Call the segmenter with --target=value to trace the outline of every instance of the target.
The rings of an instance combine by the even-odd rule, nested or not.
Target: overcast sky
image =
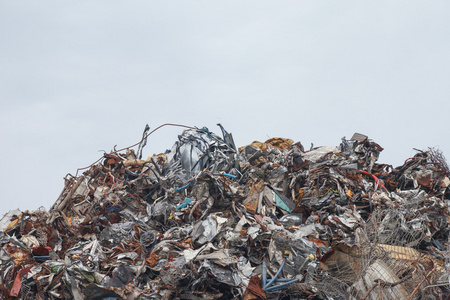
[[[397,166],[414,154],[413,148],[438,147],[450,157],[449,121],[450,69],[450,1],[149,1],[42,1],[0,1],[0,152],[3,162],[0,168],[1,215],[11,209],[34,210],[41,206],[49,209],[63,189],[64,176],[90,164],[116,145],[121,148],[138,142],[146,123],[152,128],[167,122],[207,128],[219,134],[218,122],[233,134],[237,146],[272,137],[288,137],[307,146],[338,145],[342,137],[350,138],[355,131],[365,134],[385,148],[379,161]],[[171,147],[182,129],[165,127],[151,136],[143,156],[162,152]]]

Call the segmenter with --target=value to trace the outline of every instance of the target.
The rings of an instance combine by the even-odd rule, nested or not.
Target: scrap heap
[[[357,133],[349,140],[343,139],[339,147],[319,147],[308,150],[289,139],[275,138],[236,149],[232,137],[221,125],[223,139],[205,128],[184,130],[172,149],[144,160],[142,154],[148,135],[146,130],[136,152],[130,148],[105,154],[100,162],[92,165],[80,176],[66,176],[63,192],[49,211],[9,211],[0,222],[0,299],[315,299],[448,299],[450,294],[448,230],[450,190],[449,168],[442,154],[437,150],[420,151],[398,168],[376,162],[383,147]]]

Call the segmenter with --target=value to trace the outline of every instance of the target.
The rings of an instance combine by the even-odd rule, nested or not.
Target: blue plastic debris
[[[176,189],[175,192],[178,192],[188,187],[189,185],[189,183],[181,187]]]
[[[262,269],[263,278],[262,280],[263,290],[268,292],[275,291],[282,289],[295,282],[299,280],[298,278],[291,280],[290,280],[286,278],[278,278],[278,277],[281,273],[284,267],[285,263],[285,262],[282,263],[279,269],[273,278],[267,283],[266,264],[264,260],[263,263],[263,271]],[[272,285],[279,282],[285,282],[277,285]]]
[[[186,196],[185,201],[185,202],[180,205],[176,207],[176,210],[179,210],[186,207],[190,204],[192,203],[192,199],[191,198],[187,198]]]
[[[238,176],[226,173],[212,173],[215,175],[221,175],[226,176],[231,178],[235,178]]]

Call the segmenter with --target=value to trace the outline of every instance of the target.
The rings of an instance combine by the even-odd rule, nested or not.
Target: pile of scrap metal
[[[398,168],[376,162],[383,148],[363,135],[357,133],[349,140],[343,139],[339,147],[319,147],[308,150],[289,139],[275,138],[236,149],[232,136],[222,128],[223,139],[205,128],[184,130],[172,149],[142,160],[142,150],[148,135],[142,140],[136,152],[132,148],[105,154],[100,162],[92,165],[81,176],[67,176],[62,193],[49,211],[9,211],[0,222],[0,299],[319,299],[448,299],[450,294],[449,227],[450,173],[444,157],[438,150],[420,151]]]

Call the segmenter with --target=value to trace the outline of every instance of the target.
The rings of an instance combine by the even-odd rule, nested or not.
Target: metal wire
[[[166,123],[157,127],[146,135],[138,142],[130,146],[111,152],[112,153],[117,153],[136,146],[140,144],[143,141],[149,136],[156,131],[165,126],[171,126],[182,127],[190,129],[197,129],[194,127],[179,124],[167,123]],[[100,158],[88,166],[83,168],[78,168],[76,172],[75,177],[77,177],[79,171],[87,169],[98,163],[104,157],[102,157]]]

